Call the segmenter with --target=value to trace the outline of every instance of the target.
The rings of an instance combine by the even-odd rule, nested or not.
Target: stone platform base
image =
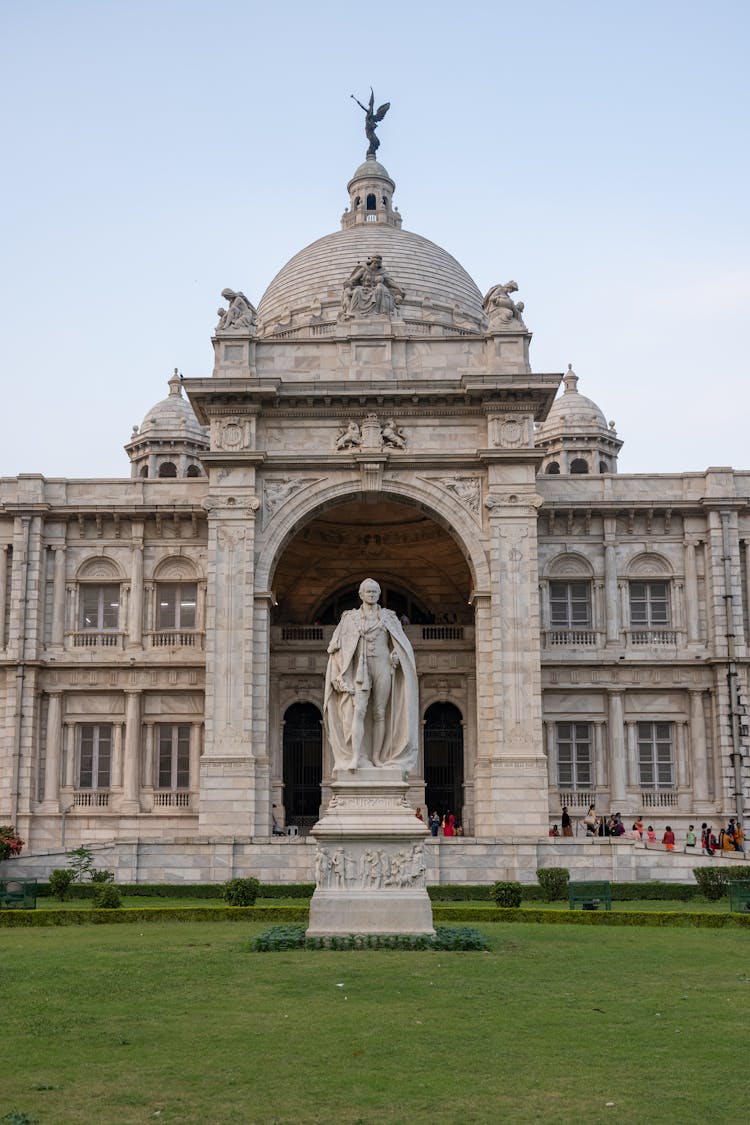
[[[428,830],[405,800],[408,787],[399,769],[367,768],[347,773],[332,783],[333,795],[327,810],[311,832],[317,845],[314,864],[316,888],[311,901],[308,935],[315,936],[352,934],[434,934],[430,899],[426,890],[426,859],[424,843]]]

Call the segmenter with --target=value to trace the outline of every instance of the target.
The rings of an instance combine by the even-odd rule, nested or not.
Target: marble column
[[[64,640],[66,584],[66,547],[58,544],[54,549],[53,596],[51,638],[51,645],[57,648],[61,648]]]
[[[698,587],[696,553],[696,542],[690,538],[685,544],[685,598],[686,620],[686,638],[688,644],[695,644],[699,642]]]
[[[199,789],[201,748],[202,723],[196,722],[191,725],[190,736],[190,771],[189,786],[192,793],[197,793]]]
[[[139,775],[141,720],[141,689],[134,689],[125,691],[125,735],[123,777],[123,795],[121,811],[125,813],[136,813],[140,811],[139,792]]]
[[[708,782],[708,752],[706,738],[704,706],[704,694],[702,690],[690,690],[690,734],[691,754],[693,770],[693,798],[695,802],[704,802],[709,799]]]
[[[56,691],[49,694],[48,699],[45,772],[44,777],[43,805],[41,811],[59,811],[59,797],[62,748],[62,692]]]
[[[134,522],[131,561],[131,590],[128,611],[128,647],[142,647],[143,635],[143,598],[144,594],[143,579],[143,522]]]
[[[110,785],[111,789],[121,789],[123,784],[122,776],[123,768],[123,722],[114,722],[113,727],[112,758],[111,762],[110,779]]]
[[[624,803],[627,794],[626,775],[627,752],[625,741],[623,691],[609,691],[610,774],[610,792],[612,807]]]
[[[617,643],[620,637],[619,626],[617,569],[616,549],[613,543],[606,543],[604,551],[605,559],[605,573],[604,577],[605,599],[606,633],[607,644]],[[605,529],[607,524],[614,521],[605,520]]]
[[[68,789],[75,789],[77,780],[75,769],[75,723],[71,721],[66,721],[64,725],[64,746],[65,752],[64,775],[64,786]]]
[[[594,791],[607,787],[609,783],[609,774],[605,749],[606,724],[604,720],[595,720],[593,724],[594,744],[594,775],[592,787]]]

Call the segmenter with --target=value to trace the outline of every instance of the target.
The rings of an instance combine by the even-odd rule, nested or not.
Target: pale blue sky
[[[294,252],[337,227],[348,198],[345,184],[366,151],[361,114],[348,95],[391,101],[378,155],[395,180],[404,226],[440,243],[460,260],[484,291],[493,283],[516,278],[533,334],[532,361],[537,371],[563,371],[571,361],[580,377],[580,391],[597,401],[625,441],[621,472],[698,470],[719,464],[749,468],[747,331],[750,300],[748,134],[750,6],[741,0],[526,3],[335,4],[128,0],[1,0],[0,51],[2,269],[0,273],[0,366],[8,409],[0,456],[0,475],[128,476],[123,445],[151,405],[167,393],[166,381],[175,365],[188,377],[211,374],[211,334],[222,287],[240,288],[257,304],[270,279]]]

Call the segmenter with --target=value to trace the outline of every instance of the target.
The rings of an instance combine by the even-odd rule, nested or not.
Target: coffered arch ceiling
[[[393,501],[379,499],[374,502],[349,501],[330,508],[315,517],[287,543],[274,574],[273,589],[277,604],[274,617],[277,623],[311,624],[326,604],[339,592],[357,585],[366,577],[373,577],[383,586],[412,595],[435,620],[453,619],[467,624],[474,618],[470,601],[472,590],[470,569],[457,544],[444,528],[416,507]]]

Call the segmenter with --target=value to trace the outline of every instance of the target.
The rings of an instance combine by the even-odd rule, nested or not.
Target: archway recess
[[[313,624],[330,611],[332,598],[355,588],[364,577],[377,578],[397,612],[422,617],[422,621],[471,623],[474,614],[470,604],[472,585],[470,567],[456,542],[445,529],[414,505],[381,498],[373,503],[349,499],[316,515],[286,543],[272,579],[276,603],[275,624]]]

